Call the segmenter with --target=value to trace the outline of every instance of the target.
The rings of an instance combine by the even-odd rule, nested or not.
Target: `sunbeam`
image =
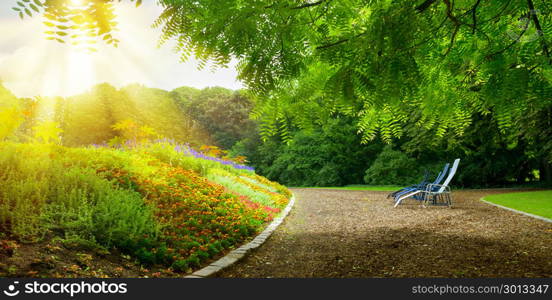
[[[152,3],[144,3],[139,10],[129,3],[119,2],[114,3],[115,14],[117,15],[118,29],[114,34],[120,42],[117,48],[99,41],[94,47],[98,51],[90,52],[86,43],[72,43],[84,41],[70,39],[67,44],[46,40],[47,36],[44,31],[49,29],[43,23],[45,17],[38,16],[21,20],[10,8],[10,3],[2,1],[0,5],[0,74],[0,80],[17,95],[21,97],[48,96],[70,96],[84,92],[99,83],[108,82],[119,88],[132,83],[137,83],[169,90],[185,85],[200,88],[212,86],[220,86],[232,89],[242,88],[242,84],[236,80],[235,62],[231,64],[229,69],[221,69],[214,72],[207,70],[197,70],[197,61],[193,59],[186,63],[178,63],[179,57],[173,50],[174,44],[169,42],[161,48],[157,47],[160,31],[150,26],[161,12],[160,8]],[[70,4],[76,6],[85,5],[82,0],[71,0]]]

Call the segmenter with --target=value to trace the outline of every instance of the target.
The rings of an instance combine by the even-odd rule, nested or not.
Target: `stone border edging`
[[[490,205],[504,209],[520,214],[530,217],[538,219],[543,221],[552,223],[552,219],[548,219],[548,218],[532,214],[518,210],[504,206],[500,205],[484,200],[484,198],[482,198],[479,200]]]
[[[230,266],[244,257],[250,250],[257,248],[265,242],[268,238],[283,221],[287,216],[291,210],[295,202],[295,196],[292,194],[288,204],[279,216],[272,221],[263,231],[263,232],[256,236],[252,241],[233,250],[223,257],[207,266],[189,275],[183,277],[186,278],[203,278],[208,277],[220,271],[225,268]]]

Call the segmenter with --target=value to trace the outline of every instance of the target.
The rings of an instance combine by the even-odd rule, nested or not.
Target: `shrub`
[[[235,154],[242,154],[248,156],[257,172],[272,180],[291,186],[339,186],[354,183],[361,183],[367,167],[373,160],[376,154],[380,152],[382,147],[380,142],[373,142],[369,144],[361,144],[360,136],[358,136],[356,130],[346,118],[342,118],[335,120],[329,120],[324,129],[302,130],[295,133],[293,139],[289,145],[270,140],[257,146],[255,151],[247,149],[246,141],[237,145],[233,150]]]
[[[58,233],[66,237],[96,242],[106,247],[119,246],[127,239],[134,239],[147,235],[155,235],[157,230],[151,209],[145,205],[139,193],[118,188],[109,181],[98,176],[94,169],[64,165],[61,160],[54,158],[62,154],[63,148],[40,145],[31,146],[11,144],[1,146],[0,166],[6,170],[0,178],[1,189],[0,214],[0,224],[6,231],[23,240],[36,239],[42,237],[49,231]]]
[[[416,160],[407,156],[406,154],[400,151],[395,150],[389,145],[387,145],[367,170],[364,179],[367,184],[382,185],[403,185],[415,183],[420,179],[420,168],[417,164]]]
[[[228,189],[229,191],[238,195],[242,195],[254,200],[254,201],[266,206],[275,206],[275,204],[271,199],[270,195],[255,190],[245,184],[236,181],[229,177],[217,175],[208,175],[207,177],[208,179],[221,185]]]
[[[253,172],[215,161],[185,155],[166,145],[149,145],[125,149],[116,149],[99,147],[79,148],[70,148],[54,145],[0,143],[0,211],[0,227],[2,231],[21,240],[38,240],[48,235],[59,236],[72,243],[78,242],[88,247],[117,248],[132,255],[144,264],[162,264],[181,270],[196,267],[203,261],[256,233],[288,200],[280,191],[288,192],[284,187],[257,176]],[[234,194],[228,193],[226,188],[201,176],[218,167],[218,180],[235,189]],[[239,176],[249,176],[252,181],[243,179]],[[266,190],[266,186],[272,187],[276,192]]]

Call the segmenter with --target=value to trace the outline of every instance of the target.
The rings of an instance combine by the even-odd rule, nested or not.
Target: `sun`
[[[69,3],[74,6],[82,6],[84,4],[84,0],[69,0]]]
[[[95,69],[94,65],[93,54],[83,50],[77,49],[70,49],[66,56],[65,75],[65,84],[64,88],[66,94],[75,94],[84,90],[85,90],[94,84],[95,78]]]
[[[149,31],[144,34],[136,28],[136,12],[125,9],[134,7],[129,3],[121,4],[117,0],[114,8],[118,18],[120,31],[116,35],[122,40],[118,48],[91,37],[71,32],[65,39],[66,43],[60,43],[46,39],[43,31],[45,26],[40,18],[27,18],[22,21],[15,18],[5,20],[0,17],[0,67],[0,75],[5,83],[11,86],[22,95],[30,97],[38,95],[46,97],[69,97],[85,93],[98,83],[107,82],[120,86],[128,85],[133,82],[148,84],[157,80],[154,76],[158,71],[157,67],[151,67],[157,57],[157,53],[150,50],[155,49],[157,35]],[[60,0],[76,9],[88,5],[93,0]],[[4,51],[10,51],[12,42],[23,43],[21,47],[15,52],[4,59]],[[80,3],[83,6],[72,6]],[[143,20],[148,20],[142,15]]]

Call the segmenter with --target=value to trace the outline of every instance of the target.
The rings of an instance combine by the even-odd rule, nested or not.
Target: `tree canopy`
[[[267,134],[287,133],[287,121],[303,127],[337,111],[357,117],[357,127],[365,142],[379,134],[387,141],[404,135],[404,124],[410,120],[439,136],[444,136],[448,131],[460,136],[470,123],[472,113],[491,113],[504,133],[530,135],[512,127],[530,115],[539,115],[545,110],[549,119],[552,94],[552,61],[549,44],[552,28],[550,4],[545,1],[523,0],[484,1],[478,0],[432,0],[418,1],[396,0],[321,0],[317,1],[227,0],[161,0],[164,11],[154,24],[164,30],[160,41],[175,40],[184,59],[193,54],[205,63],[224,65],[234,57],[239,60],[239,76],[259,97],[259,111],[272,113],[262,114]],[[61,0],[46,0],[43,4],[45,16],[54,23],[61,37],[84,30],[76,24],[70,26],[60,25],[69,22],[78,23],[78,19],[66,17],[72,13],[86,11],[86,27],[109,42],[115,16],[104,12],[113,1],[86,0],[77,8],[61,4]],[[309,114],[289,108],[304,105],[313,111]],[[22,9],[31,5],[30,1],[19,2]]]

